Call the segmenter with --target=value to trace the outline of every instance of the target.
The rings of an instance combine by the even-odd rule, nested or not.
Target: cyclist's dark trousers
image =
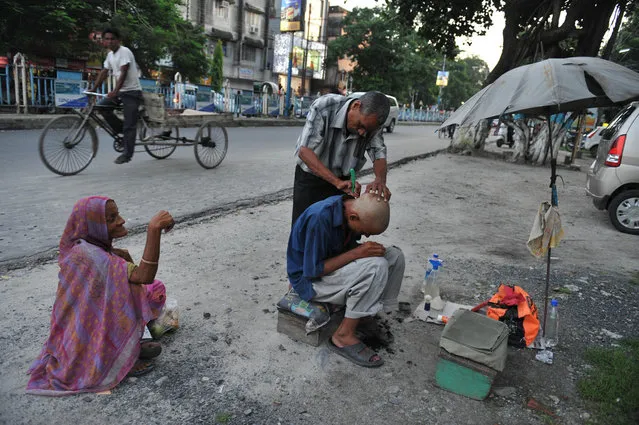
[[[104,98],[97,104],[101,107],[100,112],[111,128],[117,133],[122,133],[125,147],[125,154],[129,159],[133,156],[135,145],[138,114],[138,109],[142,99],[142,95],[141,91],[129,91],[125,92],[120,92],[118,98]],[[122,122],[114,113],[113,109],[119,105],[123,105],[123,111],[124,121]]]

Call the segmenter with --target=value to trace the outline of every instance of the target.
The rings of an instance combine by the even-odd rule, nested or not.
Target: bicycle
[[[192,115],[188,118],[168,117],[164,104],[163,95],[144,93],[144,103],[138,111],[138,126],[136,146],[144,146],[145,151],[154,158],[160,160],[168,158],[175,150],[177,146],[194,146],[196,160],[203,168],[212,169],[219,165],[225,157],[228,147],[228,136],[225,128],[217,125],[217,120],[209,115]],[[99,108],[95,102],[91,102],[81,110],[73,109],[73,113],[52,119],[44,128],[39,140],[39,154],[42,161],[50,171],[63,176],[74,175],[84,170],[96,156],[99,142],[95,127],[102,127],[113,139],[113,147],[116,152],[123,152],[124,146],[122,139],[98,112]],[[193,126],[193,124],[201,124],[196,136],[193,140],[179,136],[179,128]],[[98,93],[83,92],[90,96],[106,96]]]

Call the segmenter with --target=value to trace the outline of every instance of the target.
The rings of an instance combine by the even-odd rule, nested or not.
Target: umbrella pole
[[[545,292],[544,301],[545,299],[544,310],[543,322],[542,329],[542,336],[545,337],[546,328],[547,310],[549,291],[550,267],[551,259],[551,248],[548,248],[547,259],[546,277]]]
[[[551,123],[551,116],[549,112],[547,115],[548,127],[548,145],[550,154],[551,172],[550,182],[551,194],[551,206],[558,206],[558,199],[556,187],[556,180],[557,176],[556,171],[556,159],[553,155]],[[544,313],[542,329],[542,336],[545,337],[547,313],[548,309],[549,286],[551,258],[551,248],[548,246],[547,261],[547,265],[545,285],[544,308]]]

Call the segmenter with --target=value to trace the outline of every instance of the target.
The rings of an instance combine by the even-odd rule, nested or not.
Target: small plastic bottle
[[[427,316],[429,316],[430,312],[431,306],[432,297],[429,295],[425,295],[424,298],[424,310]]]
[[[440,310],[443,309],[443,302],[440,296],[439,283],[437,278],[442,267],[442,261],[437,254],[434,254],[428,261],[427,268],[425,273],[423,293],[431,297],[431,307],[436,310]]]
[[[559,333],[558,329],[559,325],[558,302],[556,299],[551,299],[551,307],[546,321],[545,344],[547,348],[557,347],[558,343],[558,337]]]
[[[426,290],[429,286],[429,282],[434,282],[438,271],[440,261],[438,254],[433,254],[432,257],[427,260],[426,269],[425,273],[424,280],[421,290],[422,293],[427,294]]]

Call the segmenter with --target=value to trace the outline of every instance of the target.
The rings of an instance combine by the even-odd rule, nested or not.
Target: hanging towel
[[[539,257],[543,256],[549,248],[556,248],[563,237],[564,233],[561,223],[560,215],[557,207],[551,206],[550,202],[545,201],[541,203],[538,213],[536,215],[527,244],[528,249],[534,256]]]

